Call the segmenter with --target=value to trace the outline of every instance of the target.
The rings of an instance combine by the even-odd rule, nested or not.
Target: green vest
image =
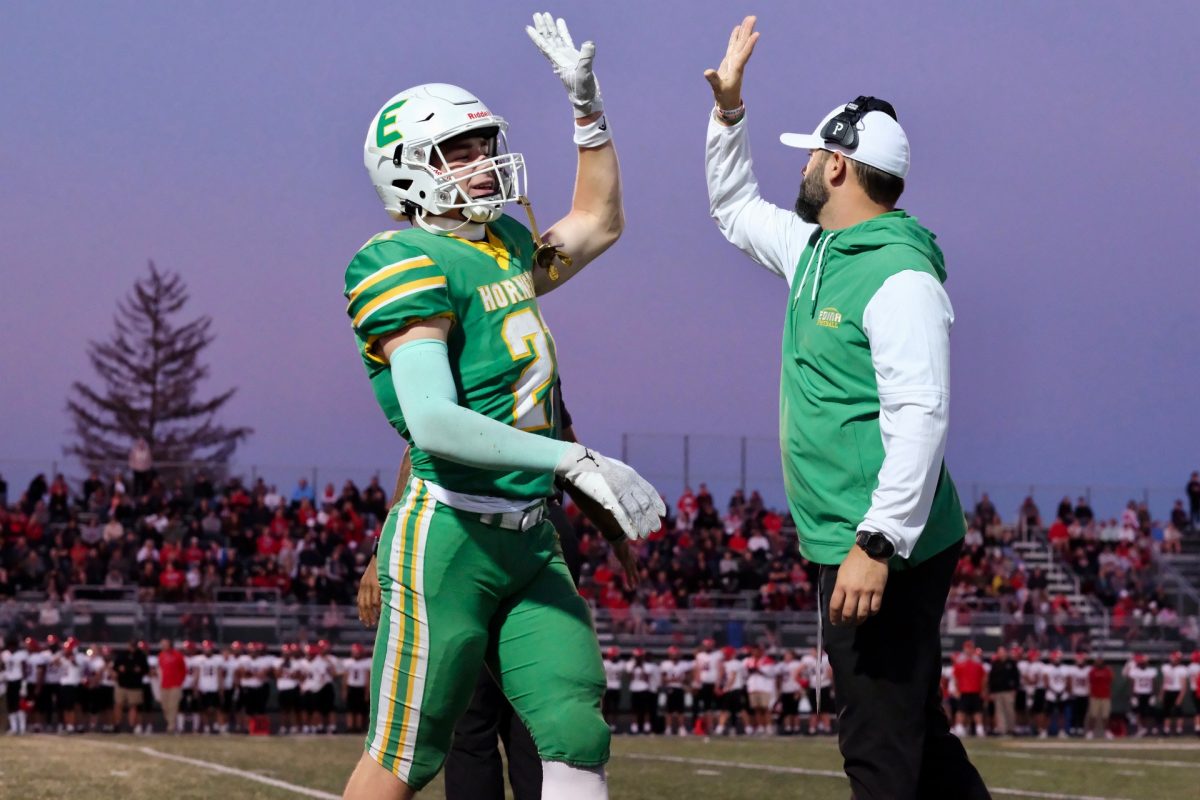
[[[885,455],[879,426],[880,402],[868,339],[863,329],[863,310],[888,277],[905,270],[921,270],[945,281],[944,261],[932,234],[899,209],[843,230],[814,232],[799,261],[790,294],[783,337],[780,401],[780,434],[785,486],[803,557],[820,564],[840,564],[853,544],[858,528],[870,506]],[[928,523],[909,560],[893,558],[893,569],[918,564],[963,538],[966,524],[957,492],[943,463]]]

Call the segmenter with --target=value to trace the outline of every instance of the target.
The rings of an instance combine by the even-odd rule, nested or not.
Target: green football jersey
[[[462,407],[538,435],[559,438],[559,421],[555,418],[553,394],[557,381],[556,349],[537,304],[532,273],[534,242],[527,228],[505,215],[487,226],[487,239],[475,243],[452,235],[437,235],[415,227],[376,235],[359,250],[347,269],[344,292],[359,350],[377,401],[391,424],[410,443],[413,475],[456,492],[522,499],[549,496],[553,491],[553,474],[485,470],[438,458],[413,446],[394,388],[390,365],[376,346],[379,339],[419,320],[446,316],[454,321],[447,340],[449,359]]]

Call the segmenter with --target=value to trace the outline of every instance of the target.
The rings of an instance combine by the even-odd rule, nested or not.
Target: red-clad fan
[[[969,640],[964,643],[962,651],[955,660],[953,667],[953,674],[959,697],[957,724],[955,730],[956,735],[962,736],[967,734],[969,725],[973,725],[971,732],[978,737],[984,735],[983,707],[982,696],[986,673],[982,660],[978,657],[974,643]]]
[[[169,639],[164,639],[160,644],[160,648],[156,658],[155,668],[160,688],[160,699],[168,733],[172,733],[180,729],[179,717],[182,695],[182,688],[188,673],[185,654],[175,648]]]
[[[1088,687],[1086,736],[1091,740],[1098,732],[1103,733],[1106,739],[1112,739],[1112,733],[1109,729],[1109,718],[1112,714],[1112,670],[1099,654],[1092,656],[1092,667],[1087,673],[1087,683]]]

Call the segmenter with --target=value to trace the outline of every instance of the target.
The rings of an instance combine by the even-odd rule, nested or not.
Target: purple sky
[[[913,166],[902,205],[940,235],[955,312],[950,468],[967,496],[972,484],[1164,486],[1159,509],[1199,465],[1200,272],[1196,265],[1200,172],[1196,153],[1199,4],[1083,2],[760,4],[761,8],[694,2],[560,3],[577,41],[597,41],[596,65],[624,169],[628,231],[610,253],[542,304],[559,346],[568,401],[585,440],[615,453],[623,431],[770,436],[776,431],[779,346],[786,287],[725,244],[708,217],[701,159],[710,92],[700,73],[718,62],[739,14],[758,10],[762,36],[745,85],[757,171],[766,197],[790,207],[803,161],[776,140],[782,130],[809,130],[831,107],[863,92],[892,100],[913,144]],[[361,166],[361,143],[372,114],[393,92],[438,80],[465,85],[511,122],[510,146],[524,154],[543,227],[567,210],[574,171],[570,110],[561,86],[522,31],[533,5],[489,2],[397,4],[227,3],[7,3],[0,12],[0,232],[3,279],[0,290],[0,471],[20,474],[12,459],[53,459],[66,441],[64,402],[71,380],[87,378],[86,340],[108,336],[114,305],[151,259],[184,275],[193,293],[191,311],[215,318],[211,390],[240,387],[223,418],[258,430],[238,456],[243,463],[391,466],[402,449],[373,402],[354,348],[340,293],[344,267],[362,240],[390,226]],[[663,437],[656,462],[674,465],[679,445]],[[763,472],[778,472],[765,448],[752,458]]]

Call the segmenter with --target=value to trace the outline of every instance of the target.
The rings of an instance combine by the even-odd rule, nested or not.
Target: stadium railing
[[[122,644],[132,640],[210,640],[222,647],[234,641],[261,641],[273,646],[284,642],[326,639],[341,653],[354,643],[370,646],[375,634],[359,622],[355,606],[297,605],[266,593],[251,601],[232,602],[227,599],[208,603],[141,603],[127,590],[77,586],[66,601],[11,600],[0,604],[0,634],[43,637],[47,635],[74,636],[89,644]],[[943,648],[957,651],[968,638],[989,653],[1002,643],[1072,653],[1081,648],[1117,660],[1136,651],[1158,660],[1176,650],[1190,651],[1197,647],[1198,623],[1194,616],[1170,625],[1144,625],[1132,619],[1117,625],[1107,613],[1083,615],[1062,612],[1027,615],[960,607],[949,608],[943,620]],[[797,649],[813,648],[817,638],[817,617],[815,611],[769,611],[740,607],[644,611],[596,609],[593,616],[602,646],[616,645],[624,650],[641,647],[658,654],[673,644],[688,651],[710,637],[720,646],[765,645]]]

